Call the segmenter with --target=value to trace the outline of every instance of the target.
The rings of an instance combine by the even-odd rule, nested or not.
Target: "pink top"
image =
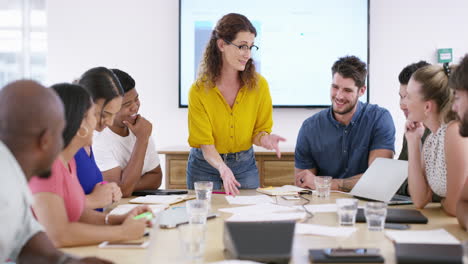
[[[68,164],[68,168],[58,159],[56,159],[53,164],[51,170],[51,176],[47,179],[42,179],[36,176],[33,177],[29,182],[29,186],[33,194],[44,192],[48,192],[56,194],[63,198],[69,221],[71,222],[75,222],[79,220],[84,209],[86,197],[77,177],[76,163],[73,158]]]

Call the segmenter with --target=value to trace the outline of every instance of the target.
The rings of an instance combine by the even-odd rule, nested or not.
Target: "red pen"
[[[211,193],[216,194],[226,194],[226,192],[222,192],[214,191]]]
[[[109,182],[105,181],[101,181],[103,182],[100,182],[100,184],[107,184]]]

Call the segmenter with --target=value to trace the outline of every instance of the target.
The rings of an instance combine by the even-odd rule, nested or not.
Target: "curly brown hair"
[[[218,80],[219,80],[223,63],[221,53],[217,45],[217,40],[222,39],[226,41],[233,41],[238,33],[243,31],[252,33],[257,37],[257,31],[248,18],[243,15],[235,13],[230,13],[221,17],[212,33],[210,39],[205,50],[202,62],[201,61],[197,82],[196,80],[197,86],[203,85],[209,89],[215,87]],[[255,66],[251,57],[245,67],[244,71],[239,71],[239,77],[242,86],[246,86],[249,88],[254,88],[257,83],[257,76]]]

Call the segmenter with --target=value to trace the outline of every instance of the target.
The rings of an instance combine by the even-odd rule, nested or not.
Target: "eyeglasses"
[[[236,47],[242,52],[248,52],[246,51],[254,52],[258,50],[259,48],[258,46],[254,45],[253,45],[249,47],[250,46],[243,44],[245,45],[237,45],[229,41],[225,40],[223,40],[227,43]]]

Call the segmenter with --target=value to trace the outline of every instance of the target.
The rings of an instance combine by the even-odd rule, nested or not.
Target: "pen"
[[[226,194],[226,192],[218,191],[214,191],[211,193],[216,194]]]
[[[107,184],[109,182],[105,181],[101,181],[103,182],[100,182],[100,184]]]

